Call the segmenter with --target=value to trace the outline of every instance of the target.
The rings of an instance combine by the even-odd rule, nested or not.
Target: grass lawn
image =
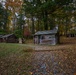
[[[31,57],[32,55],[30,51],[34,50],[30,47],[25,46],[27,45],[16,44],[12,44],[6,43],[8,44],[4,43],[0,43],[0,75],[31,75],[31,71],[32,65],[31,66],[32,61],[31,63]]]

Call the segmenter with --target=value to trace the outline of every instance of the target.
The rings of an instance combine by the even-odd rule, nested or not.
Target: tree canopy
[[[69,12],[71,11],[72,13],[73,7],[71,5],[73,2],[73,0],[62,0],[64,1],[60,0],[23,0],[23,8],[25,12],[25,15],[28,17],[32,18],[33,17],[35,21],[35,18],[37,20],[39,25],[38,24],[38,27],[42,27],[40,25],[43,25],[42,28],[43,26],[42,30],[46,30],[51,29],[55,26],[55,19],[58,18],[62,19],[70,15],[67,14],[66,16],[66,11],[70,11]],[[33,29],[34,31],[35,26],[34,28],[34,24],[33,19],[32,20],[33,24],[32,22]]]
[[[9,31],[15,31],[15,30],[19,31],[16,29],[20,29],[18,30],[22,29],[22,24],[23,26],[24,31],[26,29],[24,29],[26,24],[27,25],[29,26],[26,28],[29,28],[30,32],[33,34],[38,31],[46,30],[50,30],[54,28],[56,26],[58,26],[60,34],[61,33],[67,33],[72,26],[72,23],[74,23],[75,25],[76,21],[76,6],[75,1],[71,0],[17,0],[19,1],[15,0],[14,1],[12,0],[6,0],[5,5],[5,7],[3,7],[0,3],[0,28],[6,29],[7,27],[11,30]]]

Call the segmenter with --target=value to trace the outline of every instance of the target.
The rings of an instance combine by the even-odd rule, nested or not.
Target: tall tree
[[[7,27],[8,19],[8,11],[3,7],[1,3],[0,4],[0,28],[5,30],[6,31],[7,31]]]
[[[26,17],[31,18],[32,24],[32,29],[31,30],[33,35],[35,32],[35,28],[34,24],[35,16],[36,8],[35,4],[35,0],[24,0],[23,8],[24,8],[25,13]]]
[[[17,14],[19,14],[19,12],[22,6],[22,0],[6,0],[5,5],[6,9],[11,12],[10,19],[10,23],[11,21],[10,25],[12,25],[13,32],[15,30],[17,23],[16,25],[17,21]]]

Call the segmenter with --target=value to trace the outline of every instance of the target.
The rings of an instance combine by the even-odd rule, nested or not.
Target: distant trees
[[[16,28],[14,31],[18,37],[22,38],[23,37],[24,29],[25,22],[24,18],[24,14],[22,10],[21,9],[17,17],[17,21],[16,25],[17,23]]]
[[[70,9],[71,11],[71,5],[73,1],[74,0],[63,0],[65,1],[59,0],[24,0],[23,5],[23,6],[25,13],[26,17],[30,17],[32,22],[32,31],[33,29],[32,33],[36,32],[33,30],[47,30],[52,29],[56,26],[54,25],[58,24],[58,26],[61,21],[61,19],[64,23],[63,19],[66,20],[67,15],[69,18],[70,14],[69,16],[67,12],[66,14],[67,10],[69,12]],[[57,18],[58,23],[56,23],[55,19],[56,20]],[[37,23],[36,24],[38,25],[35,25],[35,20]],[[35,29],[36,26],[37,29]]]
[[[9,15],[7,10],[3,7],[1,3],[0,4],[0,29],[1,31],[5,31],[6,33],[7,29],[8,18],[8,14]]]
[[[45,30],[49,30],[53,29],[57,24],[59,30],[58,30],[60,35],[61,34],[63,33],[66,34],[70,31],[68,30],[73,26],[71,26],[73,22],[75,25],[76,21],[75,22],[76,18],[76,5],[74,1],[72,0],[62,0],[64,1],[60,0],[6,0],[5,5],[5,7],[3,7],[0,3],[0,28],[2,28],[9,32],[9,31],[13,32],[14,31],[19,31],[19,34],[22,35],[23,35],[23,30],[27,31],[25,33],[28,31],[25,29],[29,28],[27,29],[30,30],[30,31],[33,35],[35,32],[41,30],[39,31]],[[26,27],[24,30],[24,28],[27,23],[28,27]],[[26,20],[24,19],[25,17],[26,19]]]
[[[6,0],[5,5],[6,9],[10,12],[9,21],[10,19],[9,26],[10,24],[9,29],[11,26],[11,30],[14,31],[16,29],[17,23],[17,16],[19,13],[21,9],[22,5],[22,1],[20,0]]]

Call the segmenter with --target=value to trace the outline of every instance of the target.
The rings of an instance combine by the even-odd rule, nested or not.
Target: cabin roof
[[[41,31],[36,32],[34,35],[43,35],[46,34],[44,35],[51,34],[56,34],[57,33],[57,29],[53,29],[53,30]]]
[[[8,37],[14,34],[8,34],[1,37],[4,37],[2,38]]]
[[[14,35],[13,32],[12,34],[0,35],[0,38],[6,38],[12,35]]]

